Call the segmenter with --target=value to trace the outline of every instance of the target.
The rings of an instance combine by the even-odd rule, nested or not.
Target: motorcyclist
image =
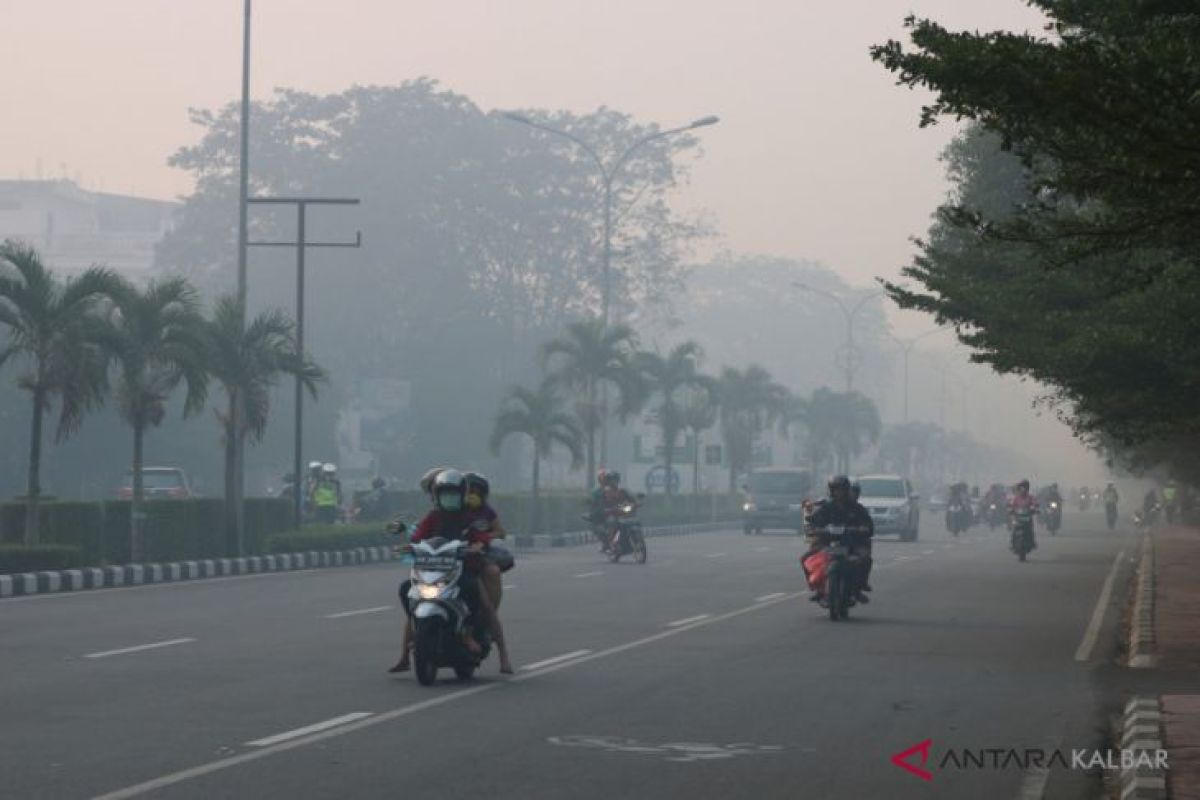
[[[1143,500],[1143,519],[1146,525],[1152,525],[1156,520],[1157,514],[1161,507],[1159,503],[1157,490],[1151,488],[1147,492]]]
[[[1103,492],[1103,501],[1106,507],[1111,507],[1115,509],[1119,501],[1119,495],[1114,483],[1109,482]]]
[[[389,515],[387,505],[386,481],[381,477],[377,477],[372,480],[371,489],[358,500],[358,512],[356,518],[365,521],[380,520],[387,519]]]
[[[1177,488],[1174,481],[1169,481],[1162,489],[1163,506],[1165,510],[1167,522],[1172,525],[1175,520],[1177,508]]]
[[[862,505],[855,500],[850,479],[844,475],[836,475],[828,481],[829,501],[815,508],[810,519],[811,531],[809,536],[810,548],[805,557],[823,547],[818,530],[830,526],[844,526],[854,531],[851,547],[852,554],[858,557],[859,568],[856,572],[854,594],[857,602],[865,604],[870,602],[864,590],[868,587],[872,564],[870,543],[874,530],[870,515]],[[818,599],[815,594],[811,599]]]
[[[592,510],[590,517],[594,526],[593,531],[601,541],[603,552],[609,552],[611,548],[610,531],[607,524],[609,517],[621,506],[627,503],[636,503],[636,499],[627,491],[620,486],[621,474],[614,470],[601,470],[598,478],[599,486],[593,491],[590,501]]]
[[[867,524],[868,532],[865,540],[861,543],[861,547],[865,550],[869,561],[863,581],[862,588],[864,592],[872,592],[872,587],[868,581],[870,569],[870,563],[873,563],[872,555],[873,549],[872,544],[875,531],[873,519],[867,511],[865,518]],[[851,497],[854,503],[859,504],[861,493],[861,483],[857,478],[851,479]]]
[[[479,557],[492,538],[491,523],[481,511],[466,509],[467,480],[459,470],[442,468],[431,481],[430,492],[435,506],[418,524],[410,537],[413,543],[436,537],[468,541],[471,557],[466,558],[459,582],[460,595],[473,619],[481,619],[489,626],[499,654],[501,672],[510,675],[513,671],[502,626],[487,592],[481,591],[480,576],[483,560]],[[394,673],[407,671],[410,667],[409,655],[413,636],[411,618],[406,619],[401,659],[389,671]],[[473,652],[479,652],[480,646],[473,636],[474,625],[466,625],[463,645]],[[401,583],[399,593],[401,602],[408,618],[411,580]]]
[[[1040,509],[1037,500],[1030,492],[1030,484],[1028,480],[1024,479],[1015,485],[1013,494],[1008,503],[1010,523],[1014,525],[1016,516],[1019,512],[1027,511],[1036,515]],[[1030,550],[1037,549],[1036,537],[1033,524],[1030,528]]]
[[[481,578],[484,587],[490,597],[494,608],[498,611],[502,600],[503,584],[502,573],[514,567],[514,560],[510,550],[497,544],[497,540],[506,538],[507,533],[501,523],[497,512],[489,505],[490,483],[484,475],[474,472],[469,472],[464,475],[466,486],[466,507],[489,523],[488,531],[493,537],[487,548]]]
[[[331,524],[337,521],[338,510],[342,504],[342,488],[341,483],[337,476],[337,466],[332,463],[326,463],[321,468],[321,474],[311,493],[311,501],[316,513],[317,520],[322,523]]]
[[[964,527],[968,527],[973,517],[971,502],[969,495],[968,486],[966,482],[959,482],[949,486],[949,491],[947,511],[951,508],[956,505],[962,510],[959,511],[964,523]]]

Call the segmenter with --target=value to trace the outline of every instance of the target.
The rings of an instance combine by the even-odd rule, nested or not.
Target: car
[[[762,468],[751,472],[742,488],[746,495],[743,505],[743,526],[745,534],[761,534],[764,530],[772,528],[793,530],[802,533],[804,528],[804,501],[810,499],[813,489],[813,474],[811,470],[800,468]]]
[[[919,497],[908,480],[899,475],[879,474],[861,476],[857,479],[861,488],[859,502],[867,509],[875,526],[876,535],[897,535],[901,541],[916,541],[919,535],[920,520]]]
[[[149,499],[190,499],[197,496],[185,471],[176,467],[143,467],[142,472],[144,498]],[[117,493],[118,499],[131,499],[133,494],[132,485],[133,470],[128,470],[125,475],[123,484]]]

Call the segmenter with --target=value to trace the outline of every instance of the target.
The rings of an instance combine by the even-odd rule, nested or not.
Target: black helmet
[[[468,472],[464,474],[464,479],[467,492],[478,494],[482,499],[486,500],[490,493],[490,484],[488,480],[484,475],[474,472]]]
[[[614,470],[607,470],[603,478],[604,485],[614,488],[618,488],[621,481],[621,477],[620,473]]]
[[[1023,488],[1029,490],[1030,486],[1030,482],[1026,479],[1021,479],[1016,485],[1017,488]]]
[[[432,495],[435,506],[441,510],[448,511],[459,511],[463,509],[466,481],[462,473],[455,469],[443,469],[434,477],[432,485]]]
[[[848,492],[852,490],[851,482],[848,476],[839,474],[830,478],[828,482],[828,488],[831,494],[836,490],[840,489]]]

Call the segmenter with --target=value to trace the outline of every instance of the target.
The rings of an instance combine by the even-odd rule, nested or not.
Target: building
[[[66,274],[76,274],[93,265],[104,265],[133,280],[148,276],[153,265],[155,247],[170,228],[178,203],[84,190],[70,180],[61,180],[0,180],[0,239],[16,239],[37,248],[47,266]]]

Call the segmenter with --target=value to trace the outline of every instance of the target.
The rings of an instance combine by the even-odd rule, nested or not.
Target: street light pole
[[[944,331],[946,328],[936,328],[915,337],[904,339],[889,334],[893,340],[900,346],[903,356],[903,409],[903,421],[906,425],[910,421],[909,410],[909,362],[911,351],[917,342],[927,337]]]
[[[832,293],[795,280],[791,286],[823,296],[836,302],[845,317],[846,327],[845,382],[847,394],[853,390],[854,374],[857,366],[855,362],[857,352],[854,340],[854,321],[858,314],[866,305],[869,301],[884,295],[882,291],[873,292],[862,298],[851,308],[838,296]]]
[[[308,247],[335,248],[359,248],[363,239],[360,231],[353,242],[308,242],[306,235],[306,213],[308,205],[358,205],[361,200],[354,198],[305,197],[250,197],[248,202],[257,204],[294,205],[297,211],[297,235],[295,241],[265,241],[247,242],[252,246],[277,247],[291,247],[296,249],[296,354],[303,359],[304,352],[305,296],[305,254]],[[297,374],[295,382],[293,476],[293,503],[294,525],[298,531],[301,527],[303,511],[302,480],[303,402],[303,379]]]
[[[237,249],[237,298],[241,316],[240,325],[244,330],[247,299],[248,194],[249,172],[249,147],[251,24],[252,0],[244,0],[244,13],[240,120],[238,236]],[[233,509],[226,509],[227,538],[229,534],[228,525],[232,521],[236,555],[241,556],[244,550],[244,444],[241,434],[244,424],[245,398],[235,389],[230,396],[232,421],[234,431],[232,476],[227,476],[226,502],[233,505]]]

